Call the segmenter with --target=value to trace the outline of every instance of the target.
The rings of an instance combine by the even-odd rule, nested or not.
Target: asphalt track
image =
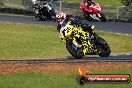
[[[132,33],[132,23],[128,23],[118,22],[88,22],[86,21],[84,22],[92,25],[95,25],[95,30],[100,31],[104,31],[116,33],[127,34],[131,35]],[[39,21],[34,18],[35,17],[29,16],[14,16],[4,15],[0,15],[0,21],[13,22],[19,23],[34,24],[45,25],[43,24],[48,25],[52,25],[56,26],[56,23],[52,21]]]
[[[122,54],[120,55],[111,55],[108,57],[100,57],[96,55],[90,55],[86,56],[81,59],[76,59],[70,56],[66,58],[60,58],[50,59],[52,58],[46,59],[30,59],[16,60],[0,60],[0,64],[1,64],[5,63],[3,64],[13,63],[11,64],[18,63],[23,63],[30,64],[45,63],[80,63],[95,62],[129,62],[127,61],[132,62],[132,54]]]
[[[95,56],[91,56],[89,55],[83,58],[84,59],[78,59],[80,60],[73,59],[73,57],[62,58],[56,59],[40,59],[34,60],[36,59],[32,60],[0,60],[0,63],[14,63],[18,62],[23,63],[61,63],[65,62],[66,64],[66,62],[71,63],[69,62],[74,63],[72,62],[76,63],[80,62],[93,61],[132,61],[132,53],[127,54],[127,53],[125,54],[115,54],[115,55],[113,54],[108,57],[103,58],[101,57]],[[119,34],[132,35],[132,23],[115,22],[90,22],[84,21],[90,24],[94,24],[95,25],[95,29],[98,31],[104,31],[111,32]],[[49,25],[56,26],[56,23],[52,21],[39,21],[34,18],[35,17],[29,16],[14,16],[4,15],[0,15],[0,21],[3,22],[10,22],[21,23],[32,24],[45,25]]]

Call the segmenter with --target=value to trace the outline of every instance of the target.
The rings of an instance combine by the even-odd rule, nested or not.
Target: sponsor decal
[[[78,84],[93,83],[130,83],[131,79],[130,75],[128,74],[86,74],[86,70],[85,70],[81,68],[79,68],[79,73],[80,73],[77,77],[76,79]]]

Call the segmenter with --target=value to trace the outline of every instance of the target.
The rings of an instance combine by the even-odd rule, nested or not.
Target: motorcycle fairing
[[[102,5],[97,3],[93,4],[87,8],[84,4],[81,3],[80,6],[80,8],[87,12],[94,14],[98,14],[96,13],[101,14],[102,12]]]
[[[72,25],[70,25],[70,20],[65,26],[61,28],[60,33],[60,37],[65,44],[67,39],[72,39],[74,45],[77,46],[78,46],[80,45],[77,45],[77,41],[75,44],[74,40],[75,42],[77,37],[78,38],[79,38],[82,43],[82,45],[81,44],[80,46],[82,46],[83,50],[84,55],[95,52],[94,44],[91,44],[90,40],[88,39],[89,37],[89,35],[86,31],[85,33],[81,27],[77,27]]]
[[[101,21],[98,17],[102,17],[101,16],[100,14],[90,14],[90,18],[91,17],[94,19]]]

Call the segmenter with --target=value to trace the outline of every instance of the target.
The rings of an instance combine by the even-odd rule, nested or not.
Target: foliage
[[[3,6],[4,4],[4,0],[0,0],[0,6]]]

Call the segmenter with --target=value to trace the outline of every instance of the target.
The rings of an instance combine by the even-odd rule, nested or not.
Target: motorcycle
[[[55,15],[56,15],[55,11],[54,6],[51,2],[45,1],[36,1],[36,2],[33,7],[33,10],[35,18],[38,19],[42,21],[47,19],[51,20],[55,20]]]
[[[87,8],[84,3],[83,0],[82,1],[80,4],[80,8],[82,9],[84,16],[87,20],[93,21],[94,20],[105,22],[107,21],[105,14],[102,12],[102,5],[97,3],[93,3]]]
[[[88,32],[83,30],[80,25],[71,25],[71,21],[70,21],[60,30],[60,34],[59,36],[66,45],[66,47],[69,53],[74,57],[78,59],[79,59],[86,55],[98,55],[102,57],[108,57],[110,55],[111,51],[109,46],[106,41],[102,38],[100,37],[95,33],[97,37],[96,40],[93,36],[89,35],[89,33]],[[90,27],[93,29],[91,30],[94,30],[94,26]]]

